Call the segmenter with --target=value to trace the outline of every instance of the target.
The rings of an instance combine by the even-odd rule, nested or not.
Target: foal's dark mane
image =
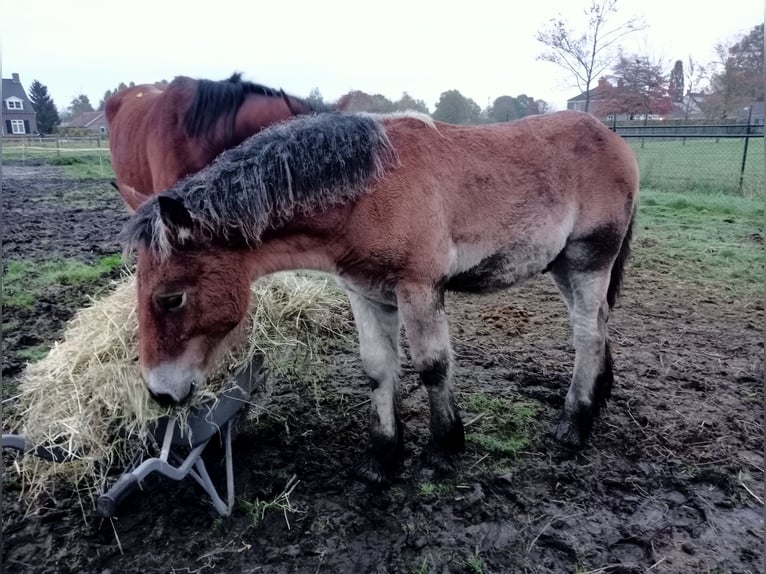
[[[294,100],[311,112],[329,111],[328,107],[301,99],[294,96],[288,96],[283,90],[279,90],[251,82],[242,81],[240,73],[236,73],[226,80],[218,81],[203,79],[195,80],[195,91],[194,98],[184,117],[184,126],[187,133],[190,137],[196,137],[208,134],[215,128],[220,119],[224,119],[227,139],[231,138],[234,130],[234,122],[237,112],[245,100],[246,96],[251,94],[283,99],[293,113],[297,115],[290,100]]]
[[[272,125],[218,156],[211,164],[181,181],[169,190],[146,201],[127,224],[122,236],[128,251],[142,247],[150,248],[158,257],[166,257],[173,248],[190,239],[192,248],[210,242],[236,247],[258,244],[265,230],[277,228],[295,215],[314,213],[352,200],[367,191],[373,182],[383,176],[386,169],[398,160],[381,121],[370,115],[329,112],[322,114],[297,116],[287,121]],[[161,216],[160,201],[169,197],[181,202],[191,217],[193,229],[182,237],[170,238]]]

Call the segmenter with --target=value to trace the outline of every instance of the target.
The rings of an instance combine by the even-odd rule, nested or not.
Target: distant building
[[[589,107],[588,111],[592,112],[595,108],[594,104],[600,100],[604,100],[604,93],[612,86],[607,79],[602,77],[598,81],[598,85],[592,89],[567,100],[567,110],[585,111],[586,102],[589,100]]]
[[[95,134],[107,135],[108,131],[108,125],[103,111],[95,111],[91,112],[85,112],[73,118],[60,126],[67,129],[72,128],[86,130]]]
[[[705,114],[702,110],[705,98],[705,93],[697,93],[687,92],[681,102],[673,102],[671,110],[668,114],[664,115],[664,119],[674,119],[678,120],[683,119],[696,120],[705,119]]]
[[[754,102],[747,106],[740,108],[737,113],[737,122],[747,123],[749,118],[751,124],[756,125],[764,125],[764,101]]]
[[[13,73],[11,79],[2,78],[2,136],[37,134],[36,112],[33,105],[29,99],[23,86],[20,81],[18,73]]]

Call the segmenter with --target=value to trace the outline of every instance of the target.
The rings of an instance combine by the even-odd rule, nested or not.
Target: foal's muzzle
[[[188,400],[195,388],[203,381],[204,375],[200,370],[194,367],[189,367],[172,364],[163,364],[144,371],[144,379],[152,397],[164,406],[173,406],[182,404]]]

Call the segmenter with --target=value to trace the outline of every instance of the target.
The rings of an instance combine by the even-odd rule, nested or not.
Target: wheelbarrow
[[[267,375],[262,358],[259,356],[232,377],[231,385],[216,397],[192,409],[183,425],[175,414],[158,419],[151,429],[154,438],[161,447],[159,456],[147,459],[136,467],[123,473],[114,484],[97,499],[97,512],[105,517],[113,516],[119,504],[132,493],[136,491],[147,476],[154,472],[177,481],[191,475],[210,497],[213,505],[220,515],[229,516],[234,504],[233,462],[231,444],[238,415],[242,415],[244,406],[249,404],[253,395],[264,382]],[[222,436],[225,452],[226,498],[222,498],[208,473],[202,454],[210,442],[219,432]],[[54,462],[65,462],[72,459],[70,454],[57,446],[35,446],[28,443],[21,434],[2,434],[2,447],[12,448]]]

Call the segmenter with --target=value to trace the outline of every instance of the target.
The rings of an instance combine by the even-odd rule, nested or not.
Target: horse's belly
[[[467,268],[462,269],[457,257],[452,272],[447,278],[446,286],[447,290],[476,293],[488,293],[509,287],[544,271],[558,254],[563,246],[542,245],[534,246],[527,246],[504,249],[483,257],[479,262]]]

